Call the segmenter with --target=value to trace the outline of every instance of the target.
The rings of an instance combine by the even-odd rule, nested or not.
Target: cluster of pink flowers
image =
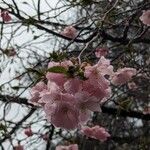
[[[146,10],[148,11],[143,11],[143,13],[141,17],[140,15],[140,19],[143,23],[144,24],[148,26],[150,26],[150,10]]]
[[[11,16],[10,16],[8,11],[6,10],[2,10],[0,15],[4,22],[8,22],[12,20]]]
[[[77,30],[72,26],[68,26],[60,33],[63,35],[70,38],[75,38],[77,35]]]
[[[61,145],[57,146],[55,150],[78,150],[78,145],[76,144],[72,144],[68,146],[63,146]]]
[[[132,68],[125,68],[114,73],[112,64],[110,66],[110,61],[102,56],[98,62],[94,65],[86,64],[74,64],[70,60],[66,60],[61,62],[50,62],[48,66],[48,71],[46,75],[46,82],[41,81],[34,86],[31,90],[31,94],[32,96],[30,100],[31,102],[42,106],[46,114],[47,120],[53,124],[57,127],[59,127],[70,130],[77,128],[84,124],[90,119],[91,113],[96,111],[101,112],[100,105],[110,97],[111,94],[110,81],[111,78],[115,85],[123,84],[131,79],[132,76],[135,75],[136,70]],[[107,74],[107,79],[106,77]]]
[[[96,126],[89,128],[91,127],[84,127],[81,131],[82,133],[88,137],[96,139],[103,142],[107,140],[108,137],[110,137],[110,134],[105,130],[106,129],[97,125]]]

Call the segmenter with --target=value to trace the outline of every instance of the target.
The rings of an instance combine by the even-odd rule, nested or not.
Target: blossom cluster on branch
[[[101,112],[100,106],[103,102],[107,101],[111,94],[111,88],[110,84],[111,82],[116,85],[121,85],[125,83],[130,80],[132,76],[136,74],[136,69],[132,68],[123,68],[114,73],[113,67],[108,59],[102,56],[97,63],[93,65],[88,63],[84,62],[80,64],[76,62],[69,60],[64,60],[60,62],[53,62],[55,61],[50,62],[48,66],[45,80],[41,81],[34,86],[31,90],[31,96],[30,102],[38,104],[42,106],[46,114],[47,120],[57,127],[63,128],[69,130],[79,128],[83,125],[88,121],[90,117],[92,112]]]

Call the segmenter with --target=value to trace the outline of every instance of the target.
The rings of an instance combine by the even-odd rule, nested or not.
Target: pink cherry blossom
[[[82,91],[84,92],[79,92],[75,94],[75,97],[77,101],[77,106],[79,107],[80,111],[79,118],[81,122],[82,123],[87,122],[90,117],[91,113],[92,112],[96,111],[101,112],[100,106],[98,102],[98,99],[96,97],[92,96],[90,96],[90,94],[86,92]]]
[[[96,126],[89,128],[91,127],[86,127],[82,128],[81,132],[88,137],[93,138],[99,140],[103,142],[107,140],[108,137],[110,137],[110,135],[106,130],[106,129],[97,125]]]
[[[78,150],[78,145],[76,144],[72,144],[68,146],[63,146],[61,145],[57,146],[55,150]]]
[[[33,133],[31,129],[32,128],[26,128],[24,132],[24,134],[28,136],[29,137],[33,135]]]
[[[79,116],[79,112],[78,109],[74,103],[75,102],[71,102],[75,100],[73,100],[69,102],[60,102],[52,104],[46,103],[45,105],[45,109],[46,115],[48,120],[57,127],[59,127],[70,130],[70,129],[74,129],[78,127],[79,119],[78,120]]]
[[[70,38],[75,38],[77,35],[77,31],[73,26],[69,26],[65,28],[61,33],[63,35]]]
[[[108,53],[108,49],[106,48],[98,48],[95,50],[95,54],[97,58],[101,58],[99,57],[104,56],[105,57]]]
[[[150,10],[146,10],[148,11],[143,11],[143,13],[141,17],[140,15],[140,19],[143,23],[144,24],[148,26],[150,26]]]
[[[8,11],[7,10],[3,10],[2,12],[1,10],[1,16],[4,22],[8,22],[12,20],[11,16],[10,16]]]
[[[93,78],[97,77],[96,78],[102,77],[100,76],[104,75],[102,76],[107,75],[112,75],[113,73],[113,67],[114,66],[110,65],[110,61],[102,56],[98,62],[98,63],[92,66],[89,66],[85,67],[85,77],[89,78],[93,77]]]
[[[120,85],[124,84],[130,80],[131,80],[132,76],[136,75],[136,69],[132,68],[125,68],[127,67],[120,69],[116,72],[115,73],[112,77],[112,80],[111,80],[114,85]]]
[[[43,82],[41,81],[37,83],[31,90],[31,97],[30,101],[33,103],[38,103],[38,102],[40,98],[40,94],[43,90],[47,90],[47,85]]]
[[[95,96],[101,100],[106,97],[109,97],[111,93],[109,92],[111,91],[110,88],[110,81],[105,78],[104,76],[107,75],[112,75],[113,73],[113,68],[110,64],[110,62],[109,60],[104,58],[105,57],[101,57],[97,64],[93,66],[89,66],[85,67],[85,71],[84,73],[86,78],[88,78],[88,80],[84,81],[83,86],[83,90],[86,91]]]
[[[23,146],[20,145],[20,144],[16,146],[15,145],[14,150],[24,150]]]
[[[84,81],[82,85],[83,87],[83,89],[82,90],[87,92],[92,96],[96,96],[94,97],[98,98],[99,102],[102,100],[104,99],[102,98],[108,97],[110,96],[110,92],[108,91],[111,91],[107,89],[110,88],[107,82],[101,82],[101,79],[99,82],[97,78],[97,82],[96,83],[96,79],[92,79],[94,80],[92,81],[89,80],[93,80],[91,79],[88,80]]]

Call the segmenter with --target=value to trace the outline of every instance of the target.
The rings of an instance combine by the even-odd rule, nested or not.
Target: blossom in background
[[[14,150],[24,150],[23,145],[22,147],[19,143],[18,145],[14,147]]]
[[[135,82],[130,82],[128,83],[128,87],[130,90],[134,90],[137,89],[137,84],[136,86]]]
[[[69,26],[65,28],[61,33],[62,35],[70,38],[75,38],[77,35],[77,31],[73,26]]]
[[[122,85],[129,81],[130,79],[131,81],[132,76],[136,75],[136,71],[137,73],[136,69],[132,68],[125,68],[127,67],[120,69],[116,72],[114,74],[112,77],[112,80],[111,80],[114,85]]]
[[[55,150],[78,150],[78,145],[76,144],[72,144],[68,146],[63,146],[61,145],[57,146]]]
[[[2,12],[1,10],[1,16],[4,22],[8,22],[12,20],[11,16],[10,16],[8,11],[7,10],[3,10]]]
[[[110,135],[106,130],[106,129],[97,125],[96,126],[89,128],[91,127],[83,127],[81,131],[82,133],[88,137],[93,138],[99,140],[103,142],[107,140],[108,137],[110,137]]]
[[[29,137],[33,135],[33,133],[31,129],[32,128],[27,128],[24,130],[24,134]]]
[[[150,10],[146,10],[145,12],[144,10],[142,16],[140,16],[140,19],[143,23],[144,24],[148,26],[150,26]]]
[[[106,48],[97,48],[95,51],[95,55],[98,59],[99,58],[102,56],[104,56],[105,57],[108,53],[108,49]]]

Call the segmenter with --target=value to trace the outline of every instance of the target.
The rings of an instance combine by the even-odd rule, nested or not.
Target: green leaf
[[[67,69],[61,66],[56,66],[52,67],[47,70],[48,72],[59,73],[67,74]]]

